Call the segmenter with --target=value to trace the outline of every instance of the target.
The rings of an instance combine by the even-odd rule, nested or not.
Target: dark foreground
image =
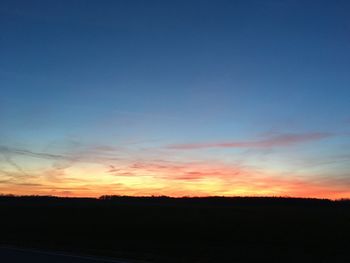
[[[43,263],[129,263],[125,261],[123,261],[91,257],[86,256],[70,255],[62,253],[26,249],[22,249],[7,247],[0,247],[0,262],[5,263],[24,263],[28,262]]]
[[[4,245],[64,251],[68,253],[78,253],[119,258],[141,259],[150,262],[174,263],[189,262],[193,263],[206,262],[350,262],[350,202],[309,199],[271,198],[184,198],[178,199],[161,197],[156,198],[107,197],[100,199],[78,199],[43,197],[0,197],[0,224],[1,228],[0,243]],[[41,262],[29,257],[25,262]],[[0,262],[7,262],[1,259],[0,254]]]

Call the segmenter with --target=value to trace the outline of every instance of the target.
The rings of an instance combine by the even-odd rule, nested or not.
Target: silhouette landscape
[[[97,198],[66,198],[47,196],[0,196],[1,225],[5,226],[2,230],[0,239],[2,245],[6,245],[99,256],[137,260],[148,262],[300,262],[349,262],[350,258],[350,201],[346,200],[270,197],[212,197],[198,198],[192,197],[174,198],[162,196],[158,197],[104,196]]]

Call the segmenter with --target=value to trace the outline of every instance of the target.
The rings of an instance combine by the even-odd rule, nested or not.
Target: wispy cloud
[[[27,150],[27,149],[11,147],[3,146],[0,145],[0,153],[1,153],[7,156],[12,155],[19,155],[36,158],[43,159],[58,161],[79,162],[96,163],[100,163],[103,161],[114,161],[119,160],[115,151],[113,152],[113,148],[109,147],[101,146],[83,149],[80,151],[73,151],[67,154],[57,154],[46,152],[39,152]]]
[[[25,171],[23,169],[16,161],[12,160],[12,159],[9,154],[7,154],[4,152],[3,151],[4,160],[13,167],[20,173],[21,173],[21,174],[26,176],[27,175]]]
[[[331,136],[333,135],[330,133],[314,132],[316,133],[292,134],[292,133],[276,135],[261,140],[241,141],[215,142],[203,143],[197,143],[175,144],[167,146],[167,148],[172,149],[187,150],[209,148],[266,148],[281,147],[290,146],[296,144],[304,143],[313,141],[317,141]]]
[[[229,180],[236,179],[239,177],[243,178],[243,177],[247,178],[256,173],[252,171],[249,167],[244,167],[237,164],[231,165],[227,165],[220,162],[211,161],[210,163],[204,162],[184,162],[176,161],[172,162],[163,160],[154,160],[152,161],[138,161],[118,166],[114,165],[109,165],[107,172],[108,173],[114,176],[123,176],[146,177],[152,178],[158,180],[163,180],[171,182],[188,182],[206,180]]]
[[[16,148],[3,146],[0,146],[0,152],[4,154],[14,154],[21,155],[38,158],[56,160],[70,160],[73,158],[69,156],[67,156],[56,154],[47,153],[28,151],[30,150]]]

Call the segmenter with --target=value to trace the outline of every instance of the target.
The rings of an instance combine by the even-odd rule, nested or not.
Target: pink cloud
[[[288,146],[296,144],[314,141],[320,140],[331,136],[332,134],[328,133],[324,133],[316,132],[317,133],[293,134],[286,134],[278,135],[261,140],[245,141],[218,142],[210,143],[200,143],[178,144],[170,145],[166,148],[172,149],[189,150],[193,149],[214,148],[267,148]]]

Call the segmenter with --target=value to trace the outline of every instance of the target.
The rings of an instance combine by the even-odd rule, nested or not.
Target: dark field
[[[60,251],[72,253],[138,259],[150,262],[189,262],[193,263],[198,262],[350,262],[350,202],[312,199],[276,198],[179,198],[154,197],[146,198],[120,197],[106,197],[98,199],[39,197],[15,197],[1,196],[0,201],[0,221],[1,227],[0,244]]]
[[[111,260],[104,258],[89,257],[87,256],[73,255],[58,253],[47,251],[34,250],[26,249],[21,249],[9,247],[0,247],[0,262],[5,263],[21,263],[25,262],[46,263],[132,263],[134,262],[127,261]]]

